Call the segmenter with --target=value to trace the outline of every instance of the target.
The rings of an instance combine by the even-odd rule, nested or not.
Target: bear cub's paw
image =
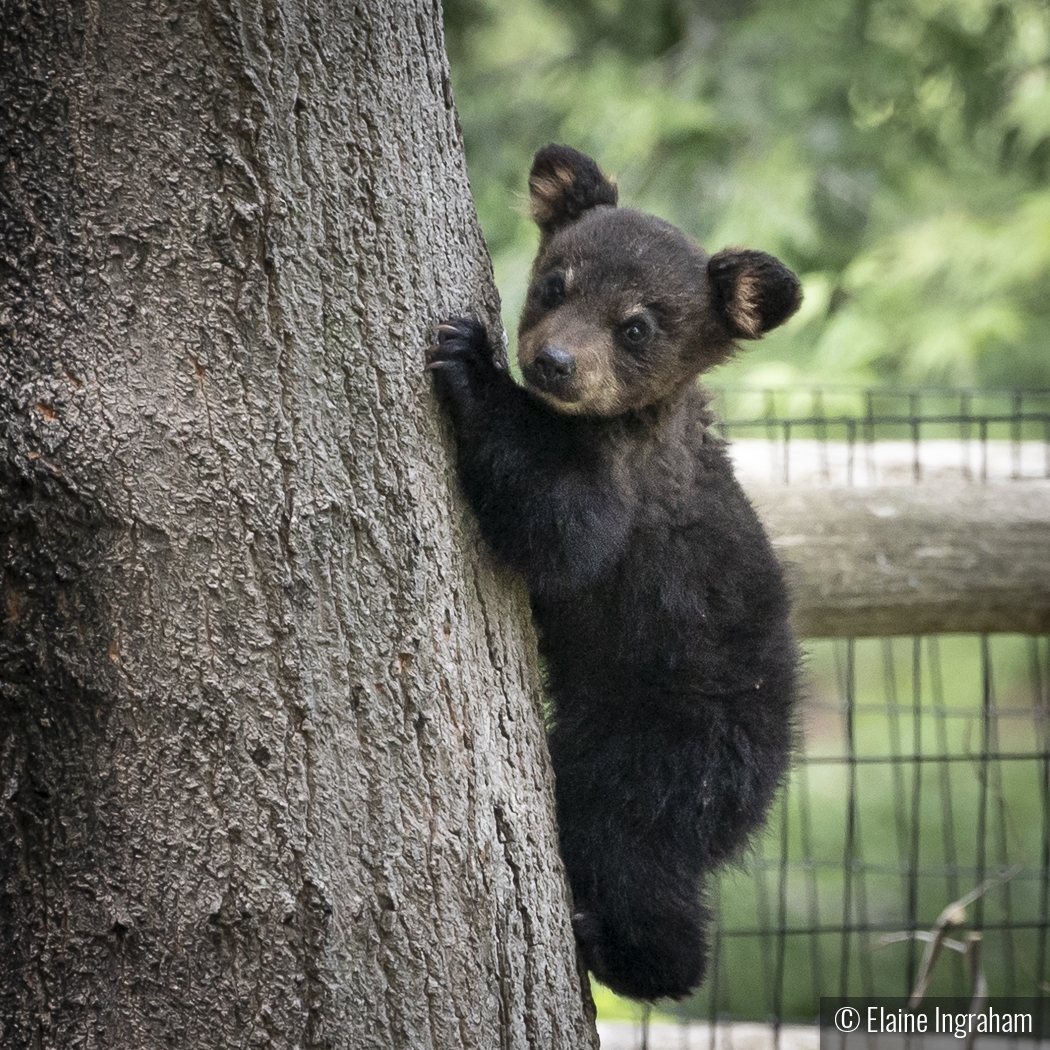
[[[485,325],[474,317],[458,317],[444,322],[437,327],[433,343],[426,350],[426,369],[434,374],[436,388],[440,397],[462,412],[478,397],[486,379],[497,371],[494,361],[494,354]]]
[[[624,929],[604,928],[599,915],[585,908],[577,908],[571,916],[572,927],[586,966],[596,978],[618,995],[649,1002],[664,998],[680,1000],[693,993],[702,982],[706,971],[707,947],[700,916],[681,915],[682,923],[658,922],[650,929],[635,930],[633,937]]]
[[[448,320],[437,326],[434,341],[426,352],[426,368],[431,371],[449,371],[461,366],[478,367],[493,363],[493,354],[485,325],[476,319],[469,317],[461,317]]]

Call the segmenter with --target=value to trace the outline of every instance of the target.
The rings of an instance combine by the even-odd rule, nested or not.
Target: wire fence
[[[695,998],[675,1008],[674,1047],[715,1046],[715,1021],[764,1021],[777,1041],[781,1024],[814,1023],[821,996],[878,995],[905,1001],[913,993],[969,997],[983,979],[991,996],[1045,996],[1050,982],[1050,637],[990,634],[805,640],[806,689],[802,707],[804,746],[755,853],[713,886],[712,962],[707,982]],[[1007,502],[1014,485],[1050,480],[1050,392],[824,390],[784,391],[718,390],[715,405],[744,482],[828,486],[1000,484]],[[635,1042],[602,1045],[655,1047],[643,1025]]]
[[[1012,636],[932,637],[903,639],[849,639],[809,644],[810,693],[805,702],[806,746],[748,871],[730,873],[718,888],[719,923],[712,980],[689,1011],[695,1015],[756,1017],[801,1021],[814,1018],[820,995],[878,995],[907,999],[915,987],[926,946],[946,908],[980,887],[983,893],[953,915],[952,933],[927,983],[927,994],[970,996],[975,985],[975,960],[993,995],[1033,995],[1046,990],[1050,846],[1050,737],[1047,732],[1050,676],[1050,639]],[[971,933],[983,937],[976,961]],[[763,977],[758,985],[741,977],[749,973]]]
[[[748,477],[778,483],[834,483],[859,486],[929,481],[955,476],[967,481],[1050,479],[1050,390],[988,391],[814,389],[805,391],[729,389],[715,390],[714,406],[721,431],[737,451],[738,468]]]

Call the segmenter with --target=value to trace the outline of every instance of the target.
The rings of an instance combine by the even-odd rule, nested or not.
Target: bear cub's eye
[[[622,323],[619,327],[618,333],[622,342],[630,349],[637,351],[645,348],[651,341],[654,335],[654,326],[652,321],[646,314],[635,314]]]
[[[541,287],[540,298],[543,305],[548,308],[553,308],[561,304],[565,297],[565,288],[564,275],[558,271],[548,275]]]

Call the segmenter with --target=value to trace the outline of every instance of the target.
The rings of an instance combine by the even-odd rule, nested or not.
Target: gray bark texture
[[[133,1047],[544,1048],[596,1047],[589,997],[581,985],[557,847],[532,632],[523,587],[488,563],[454,488],[447,441],[422,363],[429,332],[440,317],[472,309],[491,319],[497,302],[468,190],[435,0],[160,0],[0,0],[0,543],[3,553],[0,660],[0,1044],[5,1050]]]

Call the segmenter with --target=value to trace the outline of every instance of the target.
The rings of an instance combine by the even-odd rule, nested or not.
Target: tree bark
[[[588,994],[581,987],[557,848],[532,634],[523,587],[487,562],[458,498],[421,355],[434,321],[471,308],[491,319],[497,302],[466,182],[436,3],[140,0],[3,0],[0,48],[0,533],[4,559],[0,678],[0,1046],[11,1047],[551,1048],[596,1046]]]

